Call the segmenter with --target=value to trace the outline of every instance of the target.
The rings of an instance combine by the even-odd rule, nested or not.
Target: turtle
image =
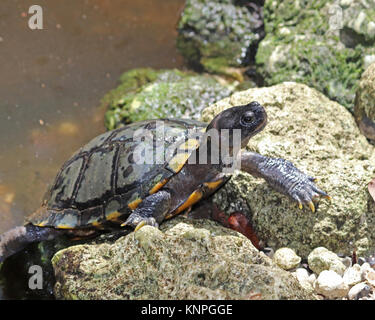
[[[211,195],[230,179],[236,164],[241,163],[239,169],[256,177],[263,177],[271,187],[295,200],[302,210],[304,204],[315,212],[314,200],[320,197],[329,198],[328,194],[316,186],[314,178],[302,172],[289,161],[281,158],[272,158],[248,151],[240,152],[248,143],[250,138],[261,131],[267,123],[267,115],[264,107],[254,100],[247,104],[235,106],[222,111],[208,124],[188,119],[165,119],[147,120],[129,124],[114,130],[101,134],[82,147],[63,164],[47,193],[39,209],[25,219],[25,224],[11,229],[0,236],[0,262],[26,247],[29,243],[52,239],[65,233],[79,238],[89,234],[95,235],[108,230],[119,230],[127,228],[135,232],[145,225],[157,227],[164,219],[169,219],[190,208],[199,201]]]

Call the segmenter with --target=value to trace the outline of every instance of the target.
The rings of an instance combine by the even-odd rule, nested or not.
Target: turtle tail
[[[17,226],[1,235],[0,236],[0,263],[10,256],[20,251],[25,248],[28,244],[45,240],[52,240],[59,234],[58,230],[52,228],[35,226],[31,224],[28,224],[24,226]]]

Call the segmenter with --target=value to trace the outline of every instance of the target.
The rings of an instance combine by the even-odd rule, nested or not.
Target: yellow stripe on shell
[[[106,215],[106,219],[109,220],[117,220],[117,217],[118,219],[121,215],[121,213],[117,211],[113,211],[115,212],[111,212],[110,214]]]
[[[46,221],[42,221],[41,223],[37,224],[36,225],[36,226],[41,227],[45,227],[47,223]]]
[[[72,229],[75,228],[70,225],[62,224],[60,224],[55,227],[58,229]]]
[[[149,192],[150,195],[157,192],[158,191],[168,182],[168,179],[165,179],[161,181],[156,184]]]
[[[101,225],[101,223],[97,221],[95,221],[90,224],[94,227],[100,227]]]
[[[198,146],[198,141],[195,139],[189,139],[184,143],[179,146],[180,151],[181,150],[193,150],[197,148]]]
[[[135,210],[142,201],[143,200],[139,198],[135,200],[128,204],[128,206],[131,210]]]
[[[176,173],[180,171],[186,162],[190,155],[189,153],[183,152],[184,153],[179,153],[171,159],[169,163],[169,167]]]
[[[218,188],[220,185],[221,183],[222,185],[223,180],[219,180],[217,181],[209,182],[205,182],[204,185],[205,186],[209,188],[210,190],[214,190]]]
[[[173,216],[178,214],[186,209],[190,207],[196,203],[202,198],[203,194],[201,190],[197,190],[193,192],[184,203],[173,212],[167,215],[166,217],[167,219],[173,217]]]

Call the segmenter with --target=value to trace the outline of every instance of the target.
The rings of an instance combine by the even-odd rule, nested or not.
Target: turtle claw
[[[309,201],[308,204],[310,208],[313,213],[315,212],[315,206],[313,202],[311,201]]]
[[[304,205],[309,207],[314,214],[316,211],[316,206],[314,202],[321,197],[329,200],[332,198],[328,194],[317,187],[312,179],[317,179],[307,176],[308,175],[303,176],[303,172],[300,176],[300,181],[294,185],[291,189],[286,190],[286,194],[288,195],[297,202],[299,209],[303,209]]]
[[[135,232],[136,231],[137,231],[143,227],[143,226],[148,225],[158,228],[159,226],[154,217],[143,217],[133,212],[123,224],[121,224],[122,227],[127,226],[133,227]]]
[[[146,223],[143,219],[140,223],[138,223],[134,230],[135,233],[137,231],[145,225],[146,225]]]

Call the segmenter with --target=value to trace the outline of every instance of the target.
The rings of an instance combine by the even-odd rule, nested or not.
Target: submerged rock
[[[58,252],[52,259],[56,277],[55,294],[58,299],[255,299],[315,299],[314,295],[302,288],[295,277],[291,277],[289,273],[273,265],[272,260],[256,249],[247,238],[235,231],[226,228],[208,220],[190,220],[178,217],[162,224],[161,230],[148,226],[119,239],[114,244],[84,245],[74,246]]]
[[[309,1],[297,0],[277,1],[266,1],[264,8],[264,19],[266,36],[259,45],[256,57],[257,71],[263,76],[265,85],[273,85],[285,81],[294,81],[303,83],[315,88],[352,111],[358,81],[363,71],[375,58],[375,22],[375,1],[345,0],[333,2],[329,0]]]
[[[177,70],[155,70],[147,68],[145,69],[133,69],[123,74],[120,79],[120,85],[115,89],[109,92],[103,99],[102,105],[107,109],[105,117],[105,126],[110,130],[118,127],[127,123],[149,119],[164,118],[183,118],[198,119],[201,110],[205,107],[231,94],[234,90],[236,83],[228,83],[217,77],[206,75],[201,75],[191,72],[184,72]]]
[[[178,31],[177,46],[185,58],[192,64],[202,66],[204,70],[209,72],[227,75],[242,81],[242,73],[237,69],[245,64],[249,57],[250,46],[255,46],[263,35],[263,25],[262,8],[258,3],[263,1],[211,0],[187,0],[185,7],[178,25]]]
[[[305,85],[292,82],[287,82],[275,86],[251,89],[237,93],[205,109],[202,114],[202,119],[207,122],[224,109],[256,100],[265,107],[268,115],[268,123],[265,129],[250,140],[247,148],[267,156],[284,158],[293,162],[297,167],[311,176],[318,178],[317,185],[332,197],[332,202],[321,198],[316,205],[317,210],[314,214],[307,208],[299,210],[297,204],[287,197],[276,192],[262,179],[258,179],[240,171],[222,188],[214,194],[213,200],[222,211],[229,215],[233,212],[238,211],[246,214],[259,239],[264,241],[272,248],[288,247],[294,249],[299,256],[305,257],[316,247],[323,246],[332,251],[350,255],[355,246],[359,255],[370,252],[375,246],[375,206],[367,189],[368,183],[375,174],[375,150],[360,132],[352,116],[345,108],[317,91]]]
[[[358,89],[356,93],[356,97],[354,111],[355,118],[358,125],[361,131],[366,137],[375,142],[375,63],[372,63],[366,70],[363,74],[359,83]]]

